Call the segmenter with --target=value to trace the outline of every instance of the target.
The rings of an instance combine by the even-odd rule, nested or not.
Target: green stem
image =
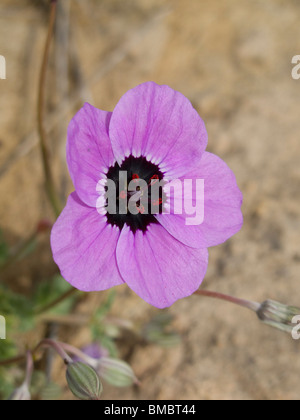
[[[37,226],[36,230],[32,233],[30,237],[22,241],[10,251],[8,256],[6,260],[1,264],[0,262],[0,270],[4,270],[19,260],[30,248],[34,246],[38,238],[41,234],[50,230],[51,226],[47,221],[41,221]]]
[[[48,30],[41,70],[39,83],[38,106],[38,128],[40,143],[39,141],[41,152],[44,172],[46,192],[55,214],[57,218],[61,211],[61,203],[56,191],[50,164],[47,143],[47,137],[44,125],[45,96],[46,80],[50,49],[54,28],[56,16],[56,12],[57,0],[51,0],[51,9]]]
[[[47,305],[42,308],[38,309],[35,313],[36,315],[40,315],[51,310],[52,309],[67,299],[71,297],[78,292],[79,292],[77,289],[73,288],[66,292],[58,298],[53,301]]]
[[[7,268],[17,261],[26,251],[30,247],[35,244],[37,237],[37,232],[36,232],[30,236],[31,237],[27,239],[20,244],[18,245],[17,249],[13,252],[11,254],[6,261],[2,264],[0,264],[0,269],[3,270]]]
[[[18,364],[24,361],[26,357],[25,355],[19,355],[19,356],[1,361],[0,362],[0,366],[8,366],[12,364]]]

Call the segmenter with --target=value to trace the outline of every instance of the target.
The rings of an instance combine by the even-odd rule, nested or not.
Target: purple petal
[[[152,82],[147,82],[131,90],[123,96],[114,110],[109,129],[109,133],[115,157],[119,164],[128,156],[132,154],[134,157],[144,156],[150,161],[158,165],[167,178],[172,179],[185,175],[188,169],[193,168],[200,159],[207,145],[207,133],[203,122],[187,98],[167,86],[160,86]]]
[[[99,197],[97,190],[97,185],[100,179],[106,178],[106,174],[109,168],[115,161],[112,150],[111,143],[108,136],[108,128],[110,121],[111,113],[106,112],[99,110],[88,104],[85,104],[72,120],[68,129],[67,156],[67,161],[71,177],[78,195],[84,203],[92,207],[96,207],[97,200]]]
[[[242,199],[242,194],[237,185],[235,176],[228,166],[218,157],[205,151],[197,169],[192,171],[184,177],[187,179],[204,179],[204,220],[202,224],[194,226],[186,226],[186,217],[189,217],[184,211],[182,215],[172,214],[174,207],[173,205],[171,209],[171,214],[159,214],[156,217],[160,224],[172,235],[177,239],[186,245],[197,248],[205,248],[217,245],[224,242],[240,230],[243,223],[243,216],[241,211]],[[194,187],[193,196],[195,197],[196,193]]]
[[[85,291],[98,291],[105,290],[114,286],[124,283],[118,271],[116,260],[116,247],[120,234],[120,230],[107,224],[105,216],[99,215],[96,209],[86,206],[79,198],[76,193],[72,193],[65,208],[52,229],[51,238],[51,244],[54,260],[59,267],[62,275],[71,285],[80,290]]]
[[[177,300],[190,295],[198,289],[206,273],[208,262],[208,251],[205,249],[195,249],[187,247],[172,237],[163,227],[158,224],[151,224],[145,234],[140,231],[133,234],[128,227],[124,227],[120,236],[117,248],[117,259],[119,268],[122,276],[130,288],[148,303],[159,308],[164,308],[170,306]]]

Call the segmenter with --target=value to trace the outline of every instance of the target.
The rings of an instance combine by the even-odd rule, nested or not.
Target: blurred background
[[[130,88],[149,80],[168,85],[188,97],[204,120],[209,134],[208,150],[220,156],[234,171],[244,196],[243,210],[245,221],[242,231],[225,244],[211,249],[209,269],[202,287],[261,302],[268,298],[299,306],[300,300],[300,211],[299,187],[300,183],[300,82],[292,79],[292,57],[300,53],[300,3],[296,0],[115,0],[60,0],[58,4],[55,37],[51,50],[47,86],[46,125],[55,183],[64,202],[73,188],[66,168],[65,155],[66,132],[69,121],[86,100],[102,110],[112,111],[120,97]],[[163,312],[149,306],[124,286],[115,289],[116,295],[109,313],[111,319],[128,320],[128,325],[110,330],[108,336],[118,349],[118,355],[131,364],[142,386],[120,389],[105,385],[103,399],[298,399],[300,391],[300,369],[299,344],[290,337],[260,324],[251,313],[237,307],[195,296],[179,301],[164,313],[173,317],[172,328],[180,337],[180,341],[168,346],[136,339],[136,333]],[[36,115],[39,74],[49,19],[49,5],[47,0],[0,0],[0,52],[7,60],[7,80],[0,80],[0,211],[1,247],[15,250],[32,236],[41,220],[55,220],[45,192],[43,171],[38,144]],[[44,318],[34,327],[7,331],[10,345],[15,346],[12,355],[23,351],[49,332],[59,339],[80,347],[92,341],[90,327],[83,322],[110,297],[109,292],[85,295],[76,303],[75,316],[61,315],[61,319]],[[63,288],[57,267],[53,264],[49,243],[49,230],[35,238],[35,247],[0,271],[1,283],[11,291],[30,299],[42,283]],[[64,388],[65,381],[61,361],[48,362],[48,374]],[[15,366],[8,374],[18,381],[21,375]],[[7,298],[4,292],[0,297],[0,315]],[[0,341],[0,354],[6,357],[5,342]],[[5,393],[5,380],[0,376],[0,390]],[[61,397],[72,398],[63,391]]]

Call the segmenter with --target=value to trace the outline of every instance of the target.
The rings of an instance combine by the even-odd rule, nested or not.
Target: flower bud
[[[132,369],[126,362],[116,359],[106,357],[102,357],[98,362],[97,368],[97,372],[98,372],[101,378],[110,384],[117,387],[125,387],[130,386],[134,384],[138,384],[139,383]]]
[[[278,302],[270,300],[263,302],[257,312],[258,318],[264,323],[285,332],[291,333],[296,324],[293,323],[293,319],[296,315],[300,315],[300,308],[295,307],[282,304]]]
[[[29,401],[31,400],[31,396],[27,383],[24,383],[23,385],[15,390],[9,398],[8,400],[15,401]]]
[[[85,362],[85,361],[89,364],[90,358],[94,359],[98,361],[101,357],[107,357],[109,356],[109,352],[106,348],[95,342],[96,343],[92,343],[85,347],[81,348],[81,350],[79,350],[83,353],[83,357],[85,355],[89,357],[89,358],[79,358],[81,357],[75,355],[73,358],[74,363],[75,362],[80,361]],[[94,363],[92,363],[91,366],[94,367]]]
[[[181,340],[179,335],[174,331],[170,329],[173,318],[169,313],[162,313],[154,318],[144,327],[143,334],[144,337],[148,342],[156,344],[162,347],[171,347],[175,346],[179,344]]]
[[[66,376],[69,387],[72,392],[78,399],[83,400],[99,400],[101,394],[103,390],[102,384],[99,377],[93,368],[83,363],[78,362],[68,364],[67,372]]]

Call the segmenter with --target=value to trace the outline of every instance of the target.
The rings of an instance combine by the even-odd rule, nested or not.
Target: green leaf
[[[11,340],[7,339],[5,340],[0,340],[0,360],[3,360],[11,358],[15,356],[16,352],[16,347],[14,343]]]
[[[62,388],[57,384],[53,382],[48,383],[46,375],[44,372],[39,370],[40,371],[34,371],[30,388],[31,395],[36,396],[44,400],[58,400],[62,392]]]
[[[69,290],[70,290],[70,286],[64,279],[61,275],[55,275],[52,279],[45,281],[41,282],[38,287],[34,295],[34,299],[35,305],[39,308],[45,307],[53,302]],[[70,312],[76,298],[77,297],[70,297],[54,307],[48,312],[60,315],[64,315]]]
[[[32,302],[26,297],[11,291],[4,285],[0,285],[0,291],[1,311],[1,315],[6,316],[12,315],[21,317],[27,316],[32,314]]]
[[[42,400],[48,401],[52,401],[57,400],[59,399],[63,391],[61,387],[57,384],[53,382],[50,382],[44,387],[40,395]]]
[[[0,228],[0,265],[1,265],[6,262],[7,259],[9,254],[9,249],[7,244],[4,239],[2,230]]]
[[[97,310],[94,316],[95,320],[100,321],[109,313],[115,300],[116,294],[115,290],[113,289],[112,289],[108,292],[108,296],[105,302],[102,304],[100,306]]]
[[[10,369],[8,369],[0,368],[0,399],[3,400],[7,400],[14,390],[15,388],[14,380],[13,375],[10,374]]]
[[[162,312],[156,316],[147,324],[145,326],[142,333],[143,337],[148,341],[156,344],[162,347],[173,347],[179,344],[181,340],[181,338],[177,332],[172,330],[173,316],[167,312]]]

